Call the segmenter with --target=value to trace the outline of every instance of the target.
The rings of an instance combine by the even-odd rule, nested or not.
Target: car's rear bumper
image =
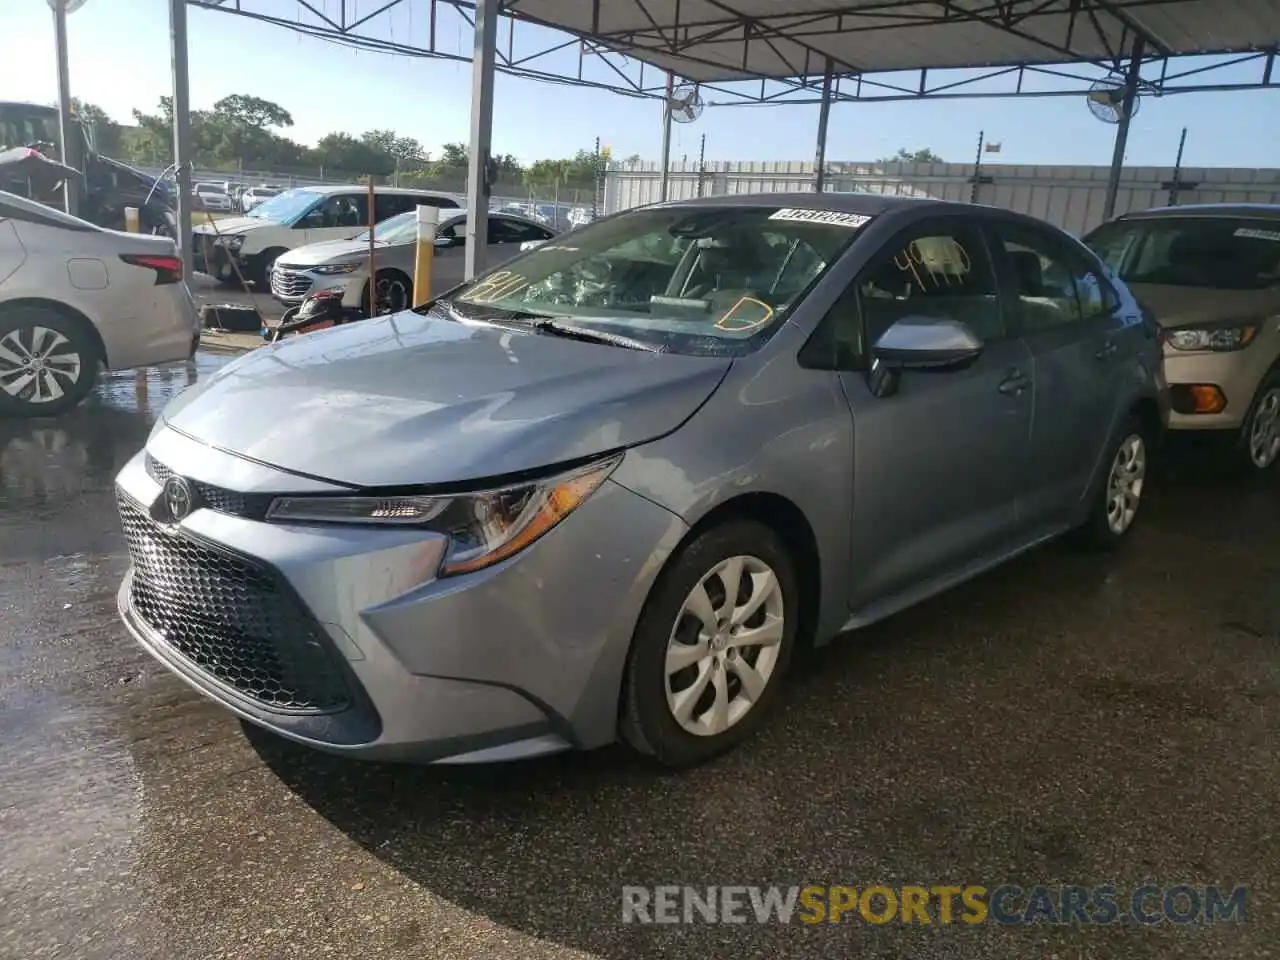
[[[199,321],[194,300],[185,282],[148,287],[149,294],[135,301],[133,315],[120,321],[100,324],[99,331],[106,353],[106,364],[109,369],[117,370],[187,359],[192,356],[199,339]]]

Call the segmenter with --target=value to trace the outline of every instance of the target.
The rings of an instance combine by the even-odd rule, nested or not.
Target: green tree
[[[905,148],[899,148],[896,154],[890,157],[879,159],[877,163],[903,162],[926,163],[944,163],[943,158],[927,148],[914,151],[910,151]]]
[[[354,174],[371,174],[377,176],[386,176],[394,172],[395,162],[391,155],[362,140],[341,132],[334,132],[323,137],[310,152],[312,161],[330,170]]]
[[[119,156],[122,151],[122,136],[121,127],[99,106],[73,98],[72,102],[73,110],[83,123],[92,126],[96,152],[109,156]]]

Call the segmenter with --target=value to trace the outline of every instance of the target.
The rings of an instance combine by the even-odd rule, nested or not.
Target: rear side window
[[[1259,290],[1280,285],[1280,220],[1203,217],[1119,220],[1101,226],[1084,240],[1125,282],[1226,290]]]
[[[1100,317],[1108,313],[1117,303],[1114,292],[1085,254],[1056,234],[1020,223],[1000,222],[992,229],[998,239],[1011,280],[1021,331],[1029,333],[1075,324]]]
[[[418,205],[432,206],[444,209],[455,209],[459,208],[458,202],[452,198],[430,195],[412,197],[411,203]]]

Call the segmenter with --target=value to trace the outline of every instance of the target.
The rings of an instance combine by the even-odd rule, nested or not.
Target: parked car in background
[[[247,187],[241,196],[240,203],[242,210],[247,213],[266,200],[276,196],[281,192],[280,188],[261,186]]]
[[[766,720],[796,647],[874,622],[1069,530],[1111,548],[1130,532],[1145,491],[1147,455],[1161,424],[1160,346],[1135,299],[1085,247],[1041,221],[993,208],[867,195],[799,193],[731,196],[644,207],[605,219],[529,251],[421,308],[307,335],[250,353],[180,396],[117,480],[132,568],[119,594],[123,618],[141,644],[188,683],[250,721],[308,745],[367,758],[470,761],[509,759],[624,740],[667,765],[697,763],[732,747]]]
[[[61,414],[77,405],[92,389],[101,366],[114,370],[190,358],[198,346],[199,328],[194,304],[182,277],[182,265],[173,239],[108,230],[16,195],[0,192],[0,415],[45,416]]]
[[[287,306],[299,305],[307,295],[326,289],[342,289],[342,306],[369,311],[368,274],[369,237],[367,231],[353,239],[323,242],[302,247],[281,256],[272,270],[270,287],[273,297]],[[374,229],[378,303],[381,312],[395,312],[411,306],[417,233],[416,212],[410,210],[382,222]],[[489,268],[515,256],[526,242],[544,242],[556,235],[554,230],[543,224],[515,215],[491,214],[488,223],[488,249],[482,263]],[[438,223],[432,274],[433,291],[440,292],[464,282],[465,215],[452,215]]]
[[[232,200],[219,184],[199,183],[193,187],[193,196],[201,209],[216,212],[230,212],[233,208]]]
[[[1164,367],[1171,398],[1170,428],[1179,431],[1215,431],[1232,438],[1241,462],[1256,471],[1272,470],[1280,456],[1280,205],[1232,205],[1210,204],[1162,208],[1125,215],[1094,230],[1085,240],[1124,280],[1165,329]]]
[[[587,208],[581,207],[574,207],[569,213],[567,218],[570,228],[576,229],[591,222],[593,218],[591,212]]]
[[[266,289],[269,269],[279,256],[295,248],[326,240],[349,239],[369,229],[368,188],[354,185],[295,188],[261,202],[245,215],[194,227],[192,247],[196,269],[229,284],[238,280],[234,264],[245,278]],[[376,186],[375,223],[424,204],[455,210],[460,206],[458,197],[434,192]]]

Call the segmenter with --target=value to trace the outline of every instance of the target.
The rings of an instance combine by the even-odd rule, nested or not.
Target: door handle
[[[1107,340],[1095,355],[1098,360],[1106,361],[1114,358],[1118,352],[1119,348],[1117,343],[1113,340]]]
[[[998,389],[1001,394],[1018,396],[1031,385],[1030,378],[1014,368],[1008,372],[1004,380],[999,384]]]

